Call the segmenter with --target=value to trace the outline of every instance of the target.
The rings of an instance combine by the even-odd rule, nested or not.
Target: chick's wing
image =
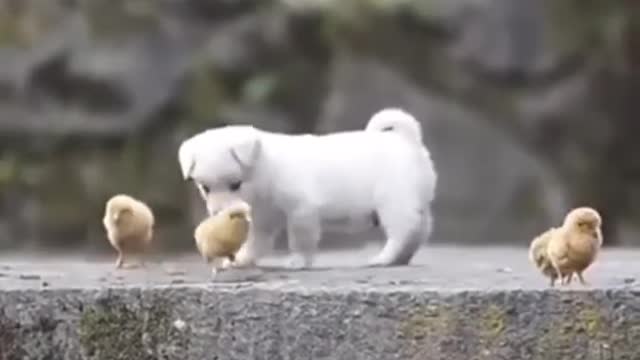
[[[551,227],[550,229],[533,239],[530,246],[529,255],[530,261],[538,267],[543,266],[548,260],[546,252],[549,241],[552,237],[556,229]]]
[[[571,234],[561,228],[554,232],[550,238],[547,248],[547,254],[549,258],[552,262],[558,266],[563,267],[567,267],[569,260],[569,254],[570,250],[569,241]]]

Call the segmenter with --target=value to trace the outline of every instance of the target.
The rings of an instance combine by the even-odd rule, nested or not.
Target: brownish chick
[[[222,265],[222,261],[226,258],[233,262],[235,259],[235,254],[245,242],[249,233],[251,221],[251,209],[250,205],[242,201],[238,201],[212,216],[210,216],[201,222],[196,228],[194,232],[194,236],[197,248],[200,253],[208,264],[213,263],[212,268],[212,275],[215,276]]]
[[[566,216],[562,225],[549,240],[547,248],[547,255],[558,277],[562,278],[561,283],[565,285],[570,283],[573,274],[577,274],[579,280],[582,285],[588,285],[584,279],[583,273],[595,260],[602,245],[602,234],[601,230],[602,220],[598,212],[594,209],[587,207],[581,207],[572,210]]]
[[[148,248],[153,238],[154,216],[150,208],[144,203],[128,195],[123,194],[119,194],[110,198],[106,203],[103,224],[106,230],[108,238],[112,246],[117,250],[118,256],[115,264],[116,268],[122,268],[124,265],[125,256],[134,255],[141,256]]]
[[[549,241],[557,231],[557,228],[552,228],[533,239],[530,245],[529,252],[529,259],[543,275],[550,278],[550,286],[554,287],[556,279],[558,278],[557,273],[550,260],[547,255],[547,248]]]

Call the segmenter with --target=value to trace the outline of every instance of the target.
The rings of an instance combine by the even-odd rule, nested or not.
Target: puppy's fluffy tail
[[[382,132],[386,131],[395,132],[412,142],[418,144],[422,144],[422,128],[420,123],[416,120],[414,116],[403,110],[398,108],[386,108],[379,111],[373,115],[365,127],[365,131],[378,131]]]

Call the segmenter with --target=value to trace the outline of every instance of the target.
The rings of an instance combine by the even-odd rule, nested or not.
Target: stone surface
[[[7,255],[0,258],[0,359],[335,359],[598,359],[635,359],[640,333],[640,288],[637,281],[637,250],[607,250],[586,276],[592,285],[586,288],[577,285],[562,289],[547,289],[547,283],[529,266],[525,248],[450,248],[432,247],[422,249],[411,266],[380,269],[361,268],[363,261],[376,249],[368,248],[357,251],[322,253],[314,270],[292,272],[282,268],[283,258],[277,255],[262,262],[262,268],[223,273],[218,282],[211,282],[204,264],[195,257],[153,259],[146,269],[114,271],[112,259],[75,256]]]

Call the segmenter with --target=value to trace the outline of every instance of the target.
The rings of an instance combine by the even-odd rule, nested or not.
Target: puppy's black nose
[[[380,222],[379,217],[376,211],[373,211],[371,215],[372,221],[374,227],[378,227],[380,226]]]

